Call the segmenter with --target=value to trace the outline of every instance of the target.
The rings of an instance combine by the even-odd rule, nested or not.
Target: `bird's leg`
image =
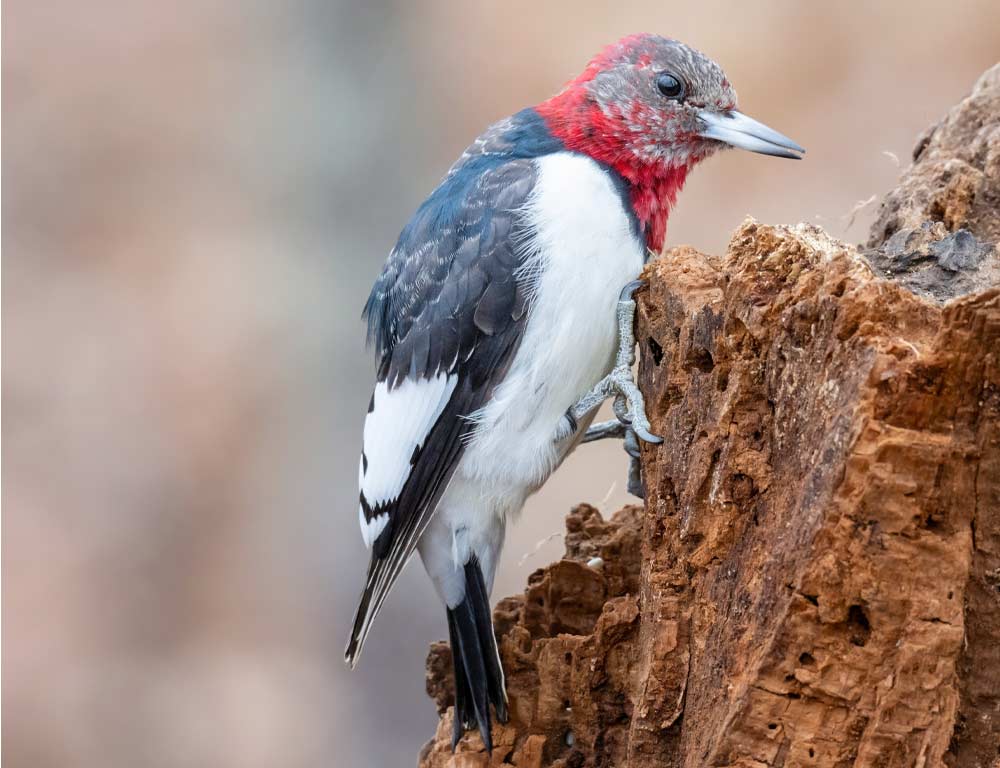
[[[607,438],[624,438],[624,447],[630,458],[628,489],[634,496],[643,497],[640,475],[638,438],[652,444],[660,444],[663,439],[651,433],[643,397],[633,378],[632,367],[635,361],[635,341],[633,328],[636,305],[632,297],[635,291],[642,285],[642,281],[634,281],[623,287],[617,309],[619,336],[619,347],[615,366],[611,373],[603,379],[568,412],[567,417],[575,422],[581,420],[608,397],[614,397],[614,411],[617,419],[599,423],[590,427],[582,439],[582,443]]]
[[[616,362],[612,371],[602,380],[570,410],[569,414],[575,421],[580,421],[609,397],[614,397],[614,412],[622,428],[612,427],[613,421],[592,426],[585,435],[584,442],[607,437],[624,437],[624,428],[631,428],[640,439],[652,444],[662,443],[662,438],[651,433],[643,397],[634,380],[631,367],[635,361],[635,341],[633,328],[636,305],[631,295],[644,283],[637,280],[626,285],[621,292],[617,310],[619,338],[619,346]]]

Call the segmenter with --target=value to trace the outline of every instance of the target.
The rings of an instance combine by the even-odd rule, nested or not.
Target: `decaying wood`
[[[450,657],[445,643],[431,648],[427,686],[443,715],[436,735],[420,755],[421,766],[812,766],[997,766],[1000,753],[1000,254],[1000,71],[999,66],[984,75],[974,92],[923,138],[898,189],[887,197],[867,247],[861,251],[809,226],[776,227],[745,221],[721,258],[678,247],[648,266],[638,322],[640,380],[654,429],[666,442],[643,448],[646,507],[628,507],[607,521],[585,504],[567,517],[567,558],[533,574],[524,595],[502,600],[495,612],[512,709],[511,723],[496,727],[492,759],[472,733],[451,754]]]

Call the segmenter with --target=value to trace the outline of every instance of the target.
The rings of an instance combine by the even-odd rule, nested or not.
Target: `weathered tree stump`
[[[736,231],[724,258],[677,247],[647,266],[648,289],[640,293],[640,380],[654,429],[666,442],[643,449],[646,507],[627,507],[605,522],[593,507],[579,506],[567,518],[567,558],[532,574],[525,595],[501,600],[495,613],[511,701],[511,723],[496,728],[492,759],[472,733],[451,753],[451,660],[445,643],[433,646],[428,662],[428,689],[443,715],[436,736],[421,753],[421,766],[880,766],[995,766],[1000,764],[1000,253],[1000,66],[985,73],[972,94],[922,138],[900,186],[887,197],[866,249],[843,244],[812,226],[774,227],[747,221]]]

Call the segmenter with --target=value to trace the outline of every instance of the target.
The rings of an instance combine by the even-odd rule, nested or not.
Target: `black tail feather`
[[[452,746],[453,752],[465,730],[475,727],[476,723],[473,711],[469,685],[464,666],[460,656],[458,634],[453,611],[448,609],[448,617],[449,639],[452,650],[455,684],[455,706],[453,724]]]
[[[455,710],[453,736],[453,749],[466,729],[477,727],[488,752],[492,752],[492,741],[489,704],[493,704],[498,722],[507,722],[508,714],[504,678],[492,624],[492,618],[483,578],[477,561],[473,559],[465,566],[466,594],[462,603],[448,610],[448,623],[455,675]]]
[[[471,702],[476,723],[488,751],[492,751],[487,675],[474,618],[471,608],[466,600],[454,609],[456,636],[458,643],[458,654],[453,647],[453,656],[457,655],[463,668],[467,686],[467,695]],[[463,713],[459,712],[460,718],[463,722],[468,718],[468,712]],[[456,709],[459,698],[456,694]]]
[[[493,626],[489,599],[478,563],[472,561],[466,567],[466,579],[467,599],[471,604],[475,615],[476,627],[486,668],[489,697],[495,708],[497,720],[502,723],[508,722],[507,701],[504,676]],[[475,597],[471,599],[467,596],[470,592]]]

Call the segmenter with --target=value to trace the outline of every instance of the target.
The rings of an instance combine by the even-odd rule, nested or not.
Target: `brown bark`
[[[427,686],[443,714],[437,733],[421,754],[421,766],[886,766],[997,766],[1000,747],[1000,286],[1000,74],[999,66],[921,142],[899,188],[887,197],[866,251],[835,241],[813,226],[770,227],[748,220],[738,229],[722,259],[677,247],[648,266],[637,331],[641,351],[640,380],[654,428],[666,442],[643,450],[646,504],[624,509],[608,521],[584,504],[567,517],[567,558],[533,574],[524,595],[500,601],[495,617],[513,710],[510,724],[496,727],[492,759],[472,733],[451,754],[450,657],[445,643],[431,648]]]

